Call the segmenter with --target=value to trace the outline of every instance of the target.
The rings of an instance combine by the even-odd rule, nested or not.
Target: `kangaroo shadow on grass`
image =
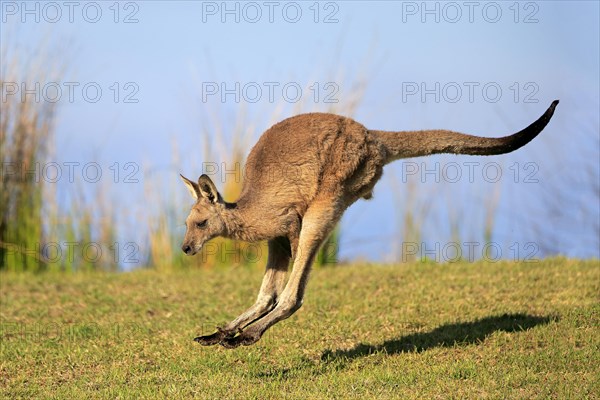
[[[388,340],[379,345],[359,344],[352,349],[342,350],[325,350],[321,356],[321,361],[328,362],[339,360],[350,360],[381,352],[388,354],[394,354],[414,352],[419,353],[435,347],[443,347],[464,346],[482,342],[494,332],[516,332],[525,331],[539,325],[544,325],[558,320],[558,316],[536,316],[518,313],[516,314],[505,314],[497,316],[492,316],[468,322],[453,323],[442,325],[428,332],[423,332],[406,335],[396,339]]]

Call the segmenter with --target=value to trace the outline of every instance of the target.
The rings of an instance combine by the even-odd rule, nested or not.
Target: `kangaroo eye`
[[[204,220],[204,221],[197,223],[196,222],[196,227],[202,229],[200,228],[205,228],[207,224],[207,220]]]

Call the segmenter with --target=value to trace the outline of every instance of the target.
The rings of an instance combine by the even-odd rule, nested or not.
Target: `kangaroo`
[[[191,256],[199,252],[207,241],[218,236],[250,242],[268,240],[268,257],[264,276],[257,299],[253,305],[232,321],[212,334],[195,338],[202,345],[220,344],[227,348],[255,344],[269,327],[289,317],[301,307],[312,263],[320,247],[348,207],[358,200],[371,198],[374,186],[381,177],[386,164],[398,159],[444,153],[475,155],[495,155],[511,152],[525,145],[537,136],[549,122],[559,101],[555,100],[540,118],[524,129],[509,136],[497,138],[478,137],[446,130],[431,130],[391,132],[368,129],[352,119],[328,113],[311,113],[299,115],[281,121],[265,131],[248,155],[242,192],[236,202],[230,203],[225,201],[210,178],[204,174],[195,182],[180,176],[196,201],[186,219],[186,231],[182,246],[183,253]],[[291,260],[293,267],[286,285],[285,278]]]

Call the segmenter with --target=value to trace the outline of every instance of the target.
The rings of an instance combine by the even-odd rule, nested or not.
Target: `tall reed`
[[[93,269],[118,269],[114,245],[117,234],[114,214],[115,210],[110,206],[106,188],[93,188],[80,181],[66,186],[48,177],[45,171],[52,165],[60,167],[64,161],[54,151],[57,115],[60,107],[60,100],[48,99],[42,89],[47,85],[59,85],[66,72],[65,49],[52,46],[48,43],[40,44],[30,55],[16,45],[17,36],[11,36],[9,31],[1,44],[0,85],[1,89],[0,138],[1,183],[0,192],[0,269],[15,271],[25,271]]]
[[[2,57],[0,72],[1,99],[2,111],[0,115],[0,156],[2,168],[0,195],[0,268],[17,271],[30,270],[36,271],[48,267],[41,250],[44,243],[44,228],[43,218],[45,181],[40,178],[40,171],[47,159],[54,134],[57,104],[41,100],[38,92],[25,94],[24,90],[33,90],[53,75],[52,69],[44,67],[43,59],[23,59],[16,49],[3,40],[1,51]]]

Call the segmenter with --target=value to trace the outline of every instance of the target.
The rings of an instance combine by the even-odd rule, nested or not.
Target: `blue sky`
[[[539,227],[561,228],[552,248],[563,254],[582,257],[599,256],[597,230],[600,213],[589,181],[598,180],[599,92],[599,2],[474,2],[471,7],[463,2],[250,2],[175,2],[153,1],[121,2],[78,2],[70,19],[68,6],[59,1],[54,9],[38,2],[27,2],[29,13],[23,13],[23,2],[2,2],[2,41],[24,49],[36,49],[44,40],[54,59],[68,64],[63,81],[78,83],[71,103],[63,91],[57,128],[56,161],[98,162],[106,174],[115,162],[139,164],[141,183],[109,185],[112,198],[132,208],[123,234],[139,242],[134,215],[142,215],[149,199],[144,199],[144,182],[162,188],[165,195],[182,202],[181,213],[190,206],[184,186],[175,181],[179,172],[192,176],[201,174],[206,135],[212,135],[210,115],[217,115],[226,131],[233,129],[235,118],[243,112],[254,141],[277,117],[281,119],[301,111],[327,111],[331,105],[323,100],[329,93],[342,110],[357,90],[351,83],[366,76],[366,89],[353,117],[369,128],[395,130],[446,128],[486,136],[499,136],[521,129],[538,117],[555,98],[562,101],[553,120],[539,138],[518,152],[493,158],[440,157],[412,161],[421,169],[459,165],[464,176],[469,167],[463,162],[498,163],[504,176],[495,186],[477,174],[473,182],[436,182],[432,175],[419,179],[420,195],[414,199],[417,209],[430,202],[436,211],[430,211],[422,227],[429,247],[448,243],[452,217],[461,222],[461,241],[480,240],[486,201],[493,192],[500,198],[493,235],[507,259],[515,242],[524,254],[526,244],[541,242]],[[392,261],[397,255],[403,216],[410,204],[401,176],[412,163],[389,166],[371,201],[357,203],[345,215],[342,227],[342,257]],[[234,96],[202,93],[211,83],[234,89],[236,82],[250,90],[258,85],[263,93],[256,103],[253,91],[241,93],[239,103]],[[92,83],[103,90],[98,102],[90,102],[80,88]],[[292,103],[280,89],[286,85],[303,89],[300,102]],[[538,182],[523,182],[523,175],[533,172]],[[275,88],[273,102],[267,97],[269,81]],[[579,172],[586,168],[593,172],[587,179]],[[311,87],[320,89],[317,102]],[[136,103],[125,103],[127,94]]]

